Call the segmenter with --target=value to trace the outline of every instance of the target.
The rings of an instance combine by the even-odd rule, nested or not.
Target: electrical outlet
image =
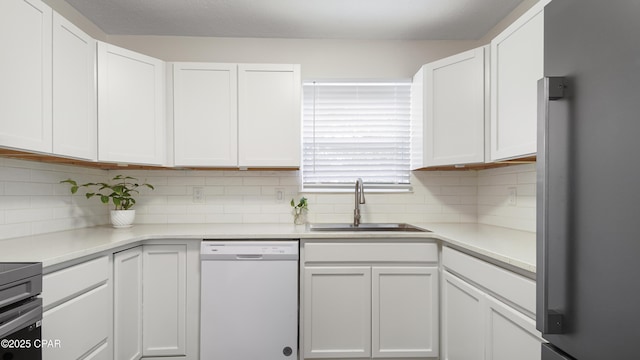
[[[275,197],[277,202],[284,202],[285,200],[285,192],[284,188],[276,188],[275,191]]]
[[[203,203],[204,201],[204,192],[203,187],[193,187],[193,191],[192,196],[194,204],[195,203]]]
[[[508,190],[508,197],[507,204],[510,206],[516,206],[517,204],[517,188],[515,187],[509,187]]]

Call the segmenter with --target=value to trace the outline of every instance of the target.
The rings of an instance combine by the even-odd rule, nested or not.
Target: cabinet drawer
[[[529,312],[531,315],[535,315],[536,307],[536,283],[532,280],[476,258],[465,254],[447,247],[443,247],[443,256],[442,260],[443,266],[450,271],[475,283],[497,295]]]
[[[44,310],[54,305],[78,295],[107,281],[109,277],[109,256],[104,256],[99,258],[92,260],[57,271],[43,276],[43,289],[42,294]]]
[[[86,293],[85,293],[47,311],[43,315],[42,339],[59,340],[60,347],[44,347],[43,352],[43,358],[49,360],[63,360],[78,359],[93,349],[97,348],[108,341],[110,336],[112,313],[110,309],[110,288],[108,284],[104,284]]]
[[[397,243],[391,242],[369,243],[346,242],[342,243],[313,242],[304,244],[304,259],[305,263],[316,262],[438,262],[438,246],[434,243]]]

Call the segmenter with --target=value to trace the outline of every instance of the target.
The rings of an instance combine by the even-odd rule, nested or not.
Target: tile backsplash
[[[354,193],[300,193],[300,180],[298,171],[210,171],[188,170],[102,170],[0,158],[0,239],[78,228],[108,223],[108,208],[95,199],[86,200],[81,189],[77,195],[71,196],[67,185],[58,182],[70,177],[82,182],[103,181],[120,173],[148,181],[156,187],[156,191],[142,190],[138,199],[136,223],[287,223],[293,221],[289,201],[304,196],[309,199],[309,222],[349,222],[353,219]],[[530,231],[535,231],[535,165],[520,165],[503,168],[477,171],[436,172],[418,171],[412,173],[413,193],[366,193],[366,203],[361,208],[362,222],[477,222]],[[194,201],[194,187],[202,189],[203,199]],[[509,191],[516,191],[515,202],[509,203]],[[284,198],[277,199],[277,192],[283,192]]]
[[[70,178],[83,182],[103,181],[107,172],[101,170],[0,158],[0,239],[16,237],[85,227],[108,223],[108,209],[98,201],[88,201],[82,196],[71,196],[68,185],[59,183],[59,181]]]

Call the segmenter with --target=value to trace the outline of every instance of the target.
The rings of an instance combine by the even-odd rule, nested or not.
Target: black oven
[[[42,309],[42,299],[37,297],[42,292],[42,263],[0,263],[0,360],[41,360],[41,331]]]

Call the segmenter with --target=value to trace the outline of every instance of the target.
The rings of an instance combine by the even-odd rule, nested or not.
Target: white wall
[[[165,36],[109,36],[110,43],[168,61],[186,61],[236,63],[292,63],[301,64],[303,79],[369,78],[376,79],[410,79],[421,65],[474,47],[477,42],[471,41],[372,41],[350,40],[298,39],[237,38],[188,37]]]

